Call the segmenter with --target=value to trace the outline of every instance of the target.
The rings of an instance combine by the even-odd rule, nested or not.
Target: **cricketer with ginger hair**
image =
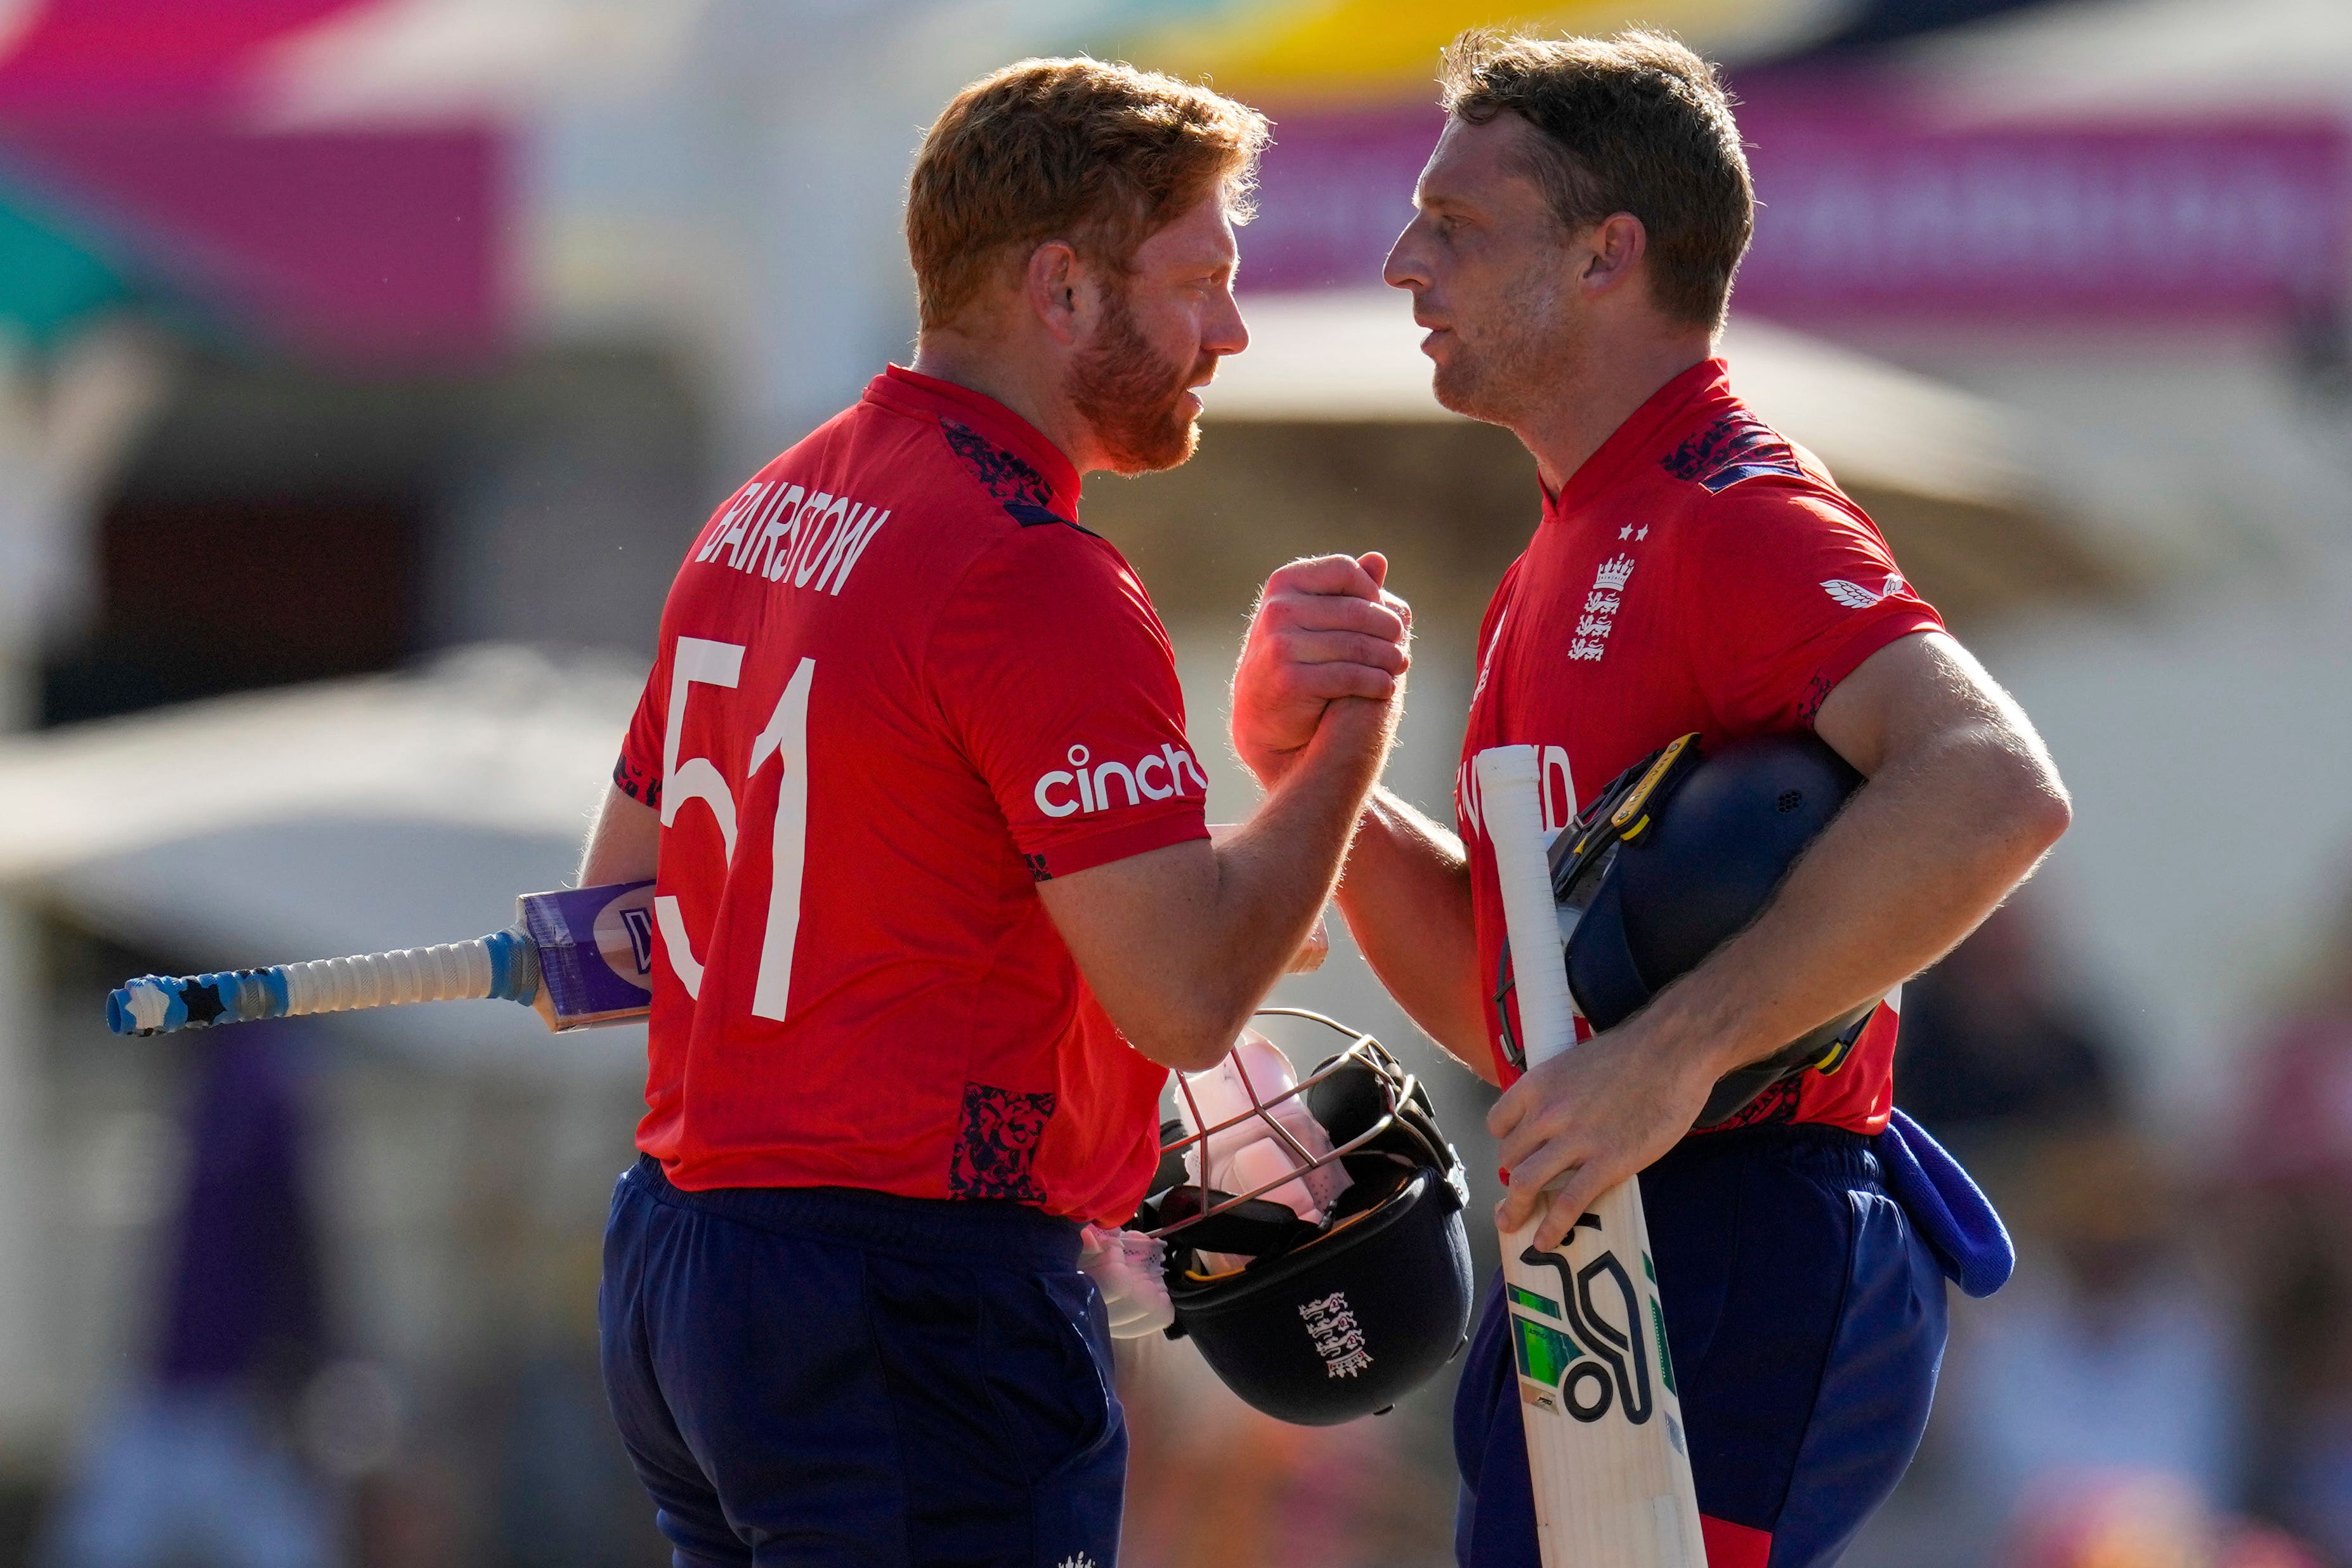
[[[1309,679],[1320,708],[1292,773],[1249,819],[1213,842],[1169,639],[1136,574],[1077,517],[1081,474],[1164,469],[1193,451],[1199,387],[1248,340],[1230,288],[1264,118],[1207,89],[1115,64],[1026,60],[964,89],[926,135],[909,183],[906,224],[922,321],[912,365],[887,367],[857,401],[743,483],[689,544],[665,608],[655,663],[584,858],[584,884],[656,879],[657,930],[641,1157],[614,1189],[599,1308],[604,1376],[620,1432],[679,1563],[1113,1563],[1127,1454],[1103,1300],[1079,1266],[1083,1230],[1132,1216],[1158,1163],[1159,1099],[1168,1071],[1213,1066],[1313,928],[1391,737],[1406,626],[1378,556],[1326,563],[1329,586],[1353,602],[1349,651]]]

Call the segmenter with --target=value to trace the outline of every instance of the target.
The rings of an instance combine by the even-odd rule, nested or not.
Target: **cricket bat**
[[[1536,1221],[1502,1237],[1504,1279],[1543,1568],[1706,1568],[1694,1484],[1638,1182],[1629,1179],[1600,1198],[1556,1250],[1539,1250],[1532,1245]],[[1539,807],[1538,752],[1522,744],[1485,750],[1475,758],[1483,823],[1494,848],[1526,1061],[1529,1070],[1575,1044],[1574,1017]]]
[[[527,894],[518,899],[516,925],[477,939],[441,945],[183,977],[139,976],[110,994],[108,1007],[109,1026],[118,1035],[146,1036],[192,1027],[441,1000],[504,999],[531,1006],[560,1031],[644,1016],[650,1008],[654,881]]]

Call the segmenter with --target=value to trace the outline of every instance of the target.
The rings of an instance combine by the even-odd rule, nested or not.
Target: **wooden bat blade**
[[[1705,1568],[1705,1556],[1678,1395],[1636,1182],[1627,1182],[1604,1195],[1563,1247],[1547,1253],[1532,1247],[1533,1224],[1504,1237],[1507,1304],[1545,1568],[1605,1564],[1633,1568]]]
[[[1694,1486],[1638,1184],[1630,1180],[1602,1196],[1556,1250],[1533,1247],[1534,1222],[1503,1237],[1504,1280],[1544,1568],[1706,1568]],[[1574,1045],[1574,1020],[1547,858],[1534,747],[1486,750],[1476,760],[1482,819],[1494,851],[1526,1059],[1530,1069]]]
[[[518,899],[518,922],[538,952],[543,987],[543,1011],[558,1032],[646,1016],[650,1008],[656,923],[653,910],[655,882],[646,881],[527,894]]]

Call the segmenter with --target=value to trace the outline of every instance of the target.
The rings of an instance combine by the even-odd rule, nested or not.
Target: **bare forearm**
[[[1769,1056],[1828,1019],[1876,998],[1947,952],[2026,876],[2068,825],[2071,811],[2054,769],[2024,713],[1963,648],[1938,631],[1902,637],[1874,652],[1832,690],[1815,713],[1815,732],[1868,779],[1796,865],[1757,921],[1637,1014],[1583,1045],[1538,1066],[1502,1094],[1487,1119],[1511,1185],[1497,1219],[1512,1226],[1542,1211],[1535,1244],[1550,1246],[1600,1193],[1651,1163],[1688,1131],[1720,1075]]]
[[[1308,748],[1253,816],[1211,844],[1195,839],[1038,884],[1041,897],[1097,998],[1135,1047],[1164,1066],[1197,1071],[1220,1058],[1304,941],[1327,901],[1382,758],[1391,717],[1388,705],[1350,699],[1335,704]]]
[[[2027,875],[2068,824],[2066,797],[2035,746],[2021,752],[2019,737],[1994,725],[1971,725],[1947,731],[1873,777],[1799,863],[1758,922],[1652,1005],[1654,1036],[1707,1079],[1771,1054],[1822,1021],[1880,995],[1936,961],[1972,930]]]
[[[645,880],[656,875],[660,826],[659,812],[609,785],[583,852],[577,886],[591,887]]]
[[[1326,719],[1326,731],[1248,820],[1216,846],[1216,905],[1201,941],[1192,944],[1199,964],[1190,993],[1200,1000],[1203,1045],[1221,1041],[1220,1054],[1286,969],[1331,896],[1384,753],[1348,732],[1380,730],[1393,721],[1382,706],[1348,699]]]
[[[1454,835],[1385,789],[1372,792],[1339,888],[1339,904],[1360,951],[1379,979],[1420,1027],[1444,1050],[1485,1079],[1496,1082],[1480,990],[1469,871],[1462,846]]]

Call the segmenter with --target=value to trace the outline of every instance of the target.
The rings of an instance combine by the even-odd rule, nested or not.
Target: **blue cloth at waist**
[[[2015,1268],[2014,1246],[1997,1211],[1960,1164],[1901,1109],[1895,1109],[1885,1131],[1871,1139],[1885,1191],[1900,1204],[1937,1258],[1948,1278],[1970,1298],[1988,1297],[2008,1281]]]

